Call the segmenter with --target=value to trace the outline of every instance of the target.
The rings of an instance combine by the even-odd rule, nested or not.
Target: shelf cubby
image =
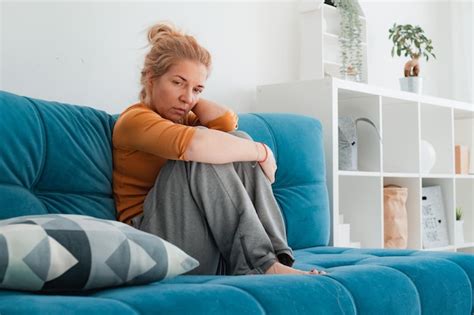
[[[300,31],[299,80],[318,79],[322,79],[327,76],[337,78],[341,78],[340,68],[341,66],[341,45],[339,41],[341,33],[340,24],[340,14],[336,8],[321,1],[302,1],[298,6]],[[360,82],[368,82],[367,56],[367,23],[361,8],[359,6],[359,15],[361,26],[360,41],[361,39],[362,67],[360,70]]]
[[[454,174],[454,168],[453,155],[452,153],[454,148],[453,141],[452,109],[447,107],[437,106],[429,104],[421,103],[420,108],[420,118],[421,140],[425,140],[433,146],[436,153],[435,163],[429,174]],[[422,170],[421,165],[420,168]]]
[[[465,110],[454,109],[454,145],[462,145],[467,147],[469,151],[470,159],[470,167],[468,171],[471,175],[463,174],[465,175],[474,177],[474,119],[474,112]]]
[[[323,51],[323,59],[334,63],[341,64],[341,58],[340,54],[336,54],[333,52],[337,52],[339,48],[339,44],[338,39],[335,39],[331,36],[325,35],[324,37],[326,40]]]
[[[443,178],[424,177],[422,180],[422,187],[441,186],[441,195],[442,195],[445,218],[447,222],[447,226],[449,242],[449,246],[454,246],[454,223],[455,219],[454,182],[452,178]],[[421,230],[423,230],[423,225],[421,225]]]
[[[474,248],[474,179],[470,178],[456,178],[455,181],[456,192],[455,199],[455,207],[461,207],[463,212],[463,218],[464,224],[463,228],[464,232],[464,239],[465,243],[471,243]],[[455,244],[459,246],[462,246],[462,244]]]
[[[419,173],[419,140],[418,133],[419,129],[418,114],[418,104],[415,102],[387,97],[382,97],[381,104],[382,111],[383,157],[383,172]]]
[[[344,90],[340,90],[338,96],[339,103],[338,110],[338,117],[342,117],[346,116],[355,119],[362,117],[368,118],[374,122],[374,123],[380,131],[380,98],[374,95]],[[381,143],[378,135],[375,129],[370,125],[364,122],[357,123],[358,145],[358,170],[364,172],[380,172],[380,159]]]
[[[344,222],[350,224],[351,232],[351,239],[361,243],[361,247],[374,247],[379,248],[383,246],[383,221],[381,182],[380,177],[346,176],[339,177],[339,194],[345,198],[340,198],[339,205],[339,214],[344,216]]]
[[[406,187],[408,192],[406,204],[408,228],[408,237],[407,248],[412,249],[420,249],[422,246],[422,236],[420,231],[421,219],[421,214],[420,207],[421,209],[420,180],[418,177],[414,178],[394,177],[383,177],[383,186],[394,185],[402,187]]]

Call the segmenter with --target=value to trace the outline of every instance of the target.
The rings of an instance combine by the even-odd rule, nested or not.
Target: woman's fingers
[[[262,162],[261,167],[265,175],[272,184],[274,181],[274,176],[272,175],[272,171],[268,164]]]

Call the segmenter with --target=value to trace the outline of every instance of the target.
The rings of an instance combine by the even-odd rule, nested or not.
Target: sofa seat
[[[359,249],[327,247],[315,247],[295,251],[296,261],[295,267],[303,269],[318,268],[329,272],[326,276],[253,275],[245,276],[193,276],[185,275],[144,286],[126,287],[87,292],[68,296],[46,295],[9,291],[0,291],[0,309],[6,313],[28,314],[74,313],[101,314],[181,314],[185,313],[202,314],[276,314],[280,313],[293,314],[471,314],[472,310],[474,271],[474,255],[406,250]]]

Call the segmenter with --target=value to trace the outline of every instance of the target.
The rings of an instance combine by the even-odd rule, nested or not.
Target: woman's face
[[[193,108],[198,102],[200,94],[203,90],[207,75],[207,70],[205,66],[198,62],[187,60],[182,60],[170,67],[168,71],[160,77],[153,80],[151,98],[151,107],[161,116],[176,123],[182,123],[184,118]]]

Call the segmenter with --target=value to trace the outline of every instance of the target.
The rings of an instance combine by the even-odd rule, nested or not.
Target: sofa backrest
[[[112,192],[112,163],[111,134],[114,122],[111,116],[104,112],[90,108],[34,99],[0,91],[0,219],[24,215],[53,213],[80,214],[109,219],[115,219],[115,210]]]
[[[323,136],[321,123],[316,119],[306,116],[292,114],[263,113],[259,114],[247,114],[239,115],[239,129],[245,131],[256,141],[263,142],[270,146],[274,153],[277,164],[276,180],[272,187],[277,201],[282,211],[286,226],[289,246],[295,249],[306,248],[316,246],[325,246],[329,244],[330,224],[330,217],[327,187],[326,183]]]
[[[102,111],[87,107],[35,99],[0,91],[0,219],[35,214],[57,213],[90,215],[100,218],[115,219],[115,209],[112,190],[112,131],[117,115],[112,116]],[[276,181],[273,185],[274,194],[281,208],[286,225],[289,245],[295,249],[328,244],[329,237],[329,216],[321,126],[320,122],[310,117],[287,114],[241,114],[239,118],[239,129],[248,132],[255,140],[264,142],[272,148],[278,163]]]

